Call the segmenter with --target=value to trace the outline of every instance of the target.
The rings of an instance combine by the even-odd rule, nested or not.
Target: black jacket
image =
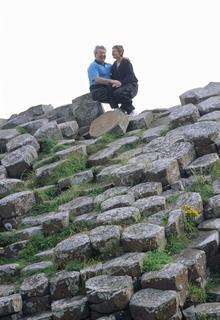
[[[133,67],[130,61],[126,59],[122,59],[121,63],[120,64],[118,68],[117,65],[117,61],[115,61],[111,68],[111,77],[112,79],[120,81],[122,84],[123,85],[129,83],[137,83],[138,81],[134,73],[133,68]]]

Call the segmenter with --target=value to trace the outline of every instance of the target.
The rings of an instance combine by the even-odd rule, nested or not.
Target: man
[[[114,88],[120,87],[121,85],[120,81],[111,79],[111,64],[105,63],[106,55],[106,50],[104,46],[96,46],[94,50],[95,60],[90,65],[88,69],[88,74],[90,85],[90,89],[92,96],[93,100],[98,101],[104,103],[109,103],[112,108],[118,108],[118,105],[113,95]]]

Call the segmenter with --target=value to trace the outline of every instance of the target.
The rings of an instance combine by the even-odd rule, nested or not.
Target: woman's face
[[[112,55],[114,59],[116,59],[120,58],[120,56],[119,51],[115,48],[113,48],[112,51]]]

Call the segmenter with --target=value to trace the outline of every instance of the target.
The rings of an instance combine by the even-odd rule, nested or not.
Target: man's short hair
[[[97,45],[94,50],[94,55],[96,55],[96,54],[99,49],[105,50],[106,52],[106,48],[105,47],[101,45]]]
[[[123,56],[124,52],[124,49],[122,45],[114,45],[112,49],[115,49],[119,52],[120,56]]]

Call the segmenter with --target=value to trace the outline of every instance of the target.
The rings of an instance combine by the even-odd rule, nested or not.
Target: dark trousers
[[[138,87],[137,83],[128,83],[118,88],[114,88],[113,89],[111,85],[95,85],[90,88],[93,100],[98,101],[104,103],[109,103],[112,108],[117,108],[119,103],[120,105],[121,103],[121,109],[129,114],[130,113],[134,110],[134,108],[132,104],[132,100],[136,95],[138,91]]]

